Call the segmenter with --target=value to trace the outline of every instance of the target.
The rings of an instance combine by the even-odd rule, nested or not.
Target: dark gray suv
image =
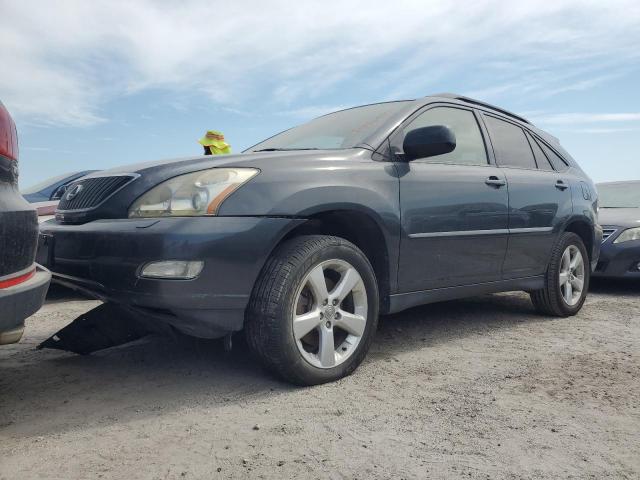
[[[334,380],[352,372],[365,357],[376,329],[378,315],[400,311],[420,304],[495,292],[521,290],[529,292],[536,308],[544,314],[563,317],[577,313],[584,303],[592,267],[597,263],[602,234],[596,220],[597,196],[593,183],[555,139],[522,118],[498,108],[458,95],[444,94],[413,100],[367,105],[329,114],[276,135],[238,155],[199,157],[130,166],[91,175],[69,186],[54,220],[43,224],[39,259],[51,268],[56,280],[118,305],[149,324],[166,325],[193,336],[213,338],[244,330],[251,349],[267,367],[294,383],[313,384]]]

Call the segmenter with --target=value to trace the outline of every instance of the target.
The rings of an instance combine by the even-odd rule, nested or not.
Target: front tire
[[[530,293],[532,302],[537,311],[543,314],[561,317],[566,317],[574,315],[581,309],[585,301],[589,286],[590,278],[590,267],[588,254],[581,238],[576,234],[569,232],[564,232],[552,251],[551,259],[546,272],[544,288]]]
[[[250,348],[266,367],[287,381],[301,385],[314,385],[336,380],[352,373],[363,360],[372,342],[377,325],[379,300],[377,283],[373,269],[365,255],[353,244],[339,237],[318,235],[295,237],[280,246],[268,260],[254,288],[245,320],[245,334]]]

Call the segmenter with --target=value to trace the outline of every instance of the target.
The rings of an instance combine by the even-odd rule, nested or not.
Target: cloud
[[[590,123],[611,123],[640,121],[640,113],[563,113],[561,114],[555,114],[537,117],[537,121],[541,123],[552,125],[583,124]]]
[[[534,123],[541,126],[551,128],[558,132],[565,132],[583,134],[607,135],[640,131],[640,112],[600,113],[559,113],[549,114],[539,112],[528,117]]]
[[[591,128],[571,129],[564,130],[572,133],[585,134],[599,134],[606,135],[622,133],[635,132],[640,132],[640,127],[635,128],[631,127],[626,128]]]
[[[469,92],[468,96],[480,98],[496,98],[507,94],[518,95],[535,93],[543,99],[567,92],[588,90],[620,77],[628,68],[624,66],[619,67],[617,74],[609,73],[601,75],[594,75],[594,72],[605,69],[602,64],[598,64],[595,69],[593,65],[577,67],[575,66],[562,72],[545,70],[538,72],[528,72],[521,76],[515,78],[508,83],[493,85],[489,87]]]
[[[45,2],[0,0],[0,97],[20,121],[41,124],[85,126],[105,121],[105,106],[113,99],[150,90],[162,90],[177,98],[200,98],[224,108],[243,110],[249,103],[255,110],[300,111],[303,105],[321,105],[310,109],[322,110],[330,95],[338,96],[346,84],[355,85],[360,101],[413,97],[428,94],[443,78],[463,78],[467,89],[487,98],[516,93],[541,96],[589,88],[637,65],[640,58],[640,5],[636,0],[603,2],[574,0],[507,2],[483,0],[462,6],[459,2],[403,0],[372,5],[371,1],[351,0],[317,2],[280,0],[270,2],[150,1],[67,0],[63,2]]]
[[[328,113],[334,112],[348,108],[348,106],[342,105],[313,105],[315,106],[305,107],[277,112],[278,115],[304,119],[310,119],[324,115]]]

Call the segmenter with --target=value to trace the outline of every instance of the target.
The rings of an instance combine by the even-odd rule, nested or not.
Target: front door
[[[398,280],[400,293],[501,280],[501,270],[507,246],[508,228],[508,190],[504,173],[488,161],[486,146],[475,114],[471,109],[443,106],[432,106],[408,121],[391,139],[392,150],[401,158],[403,137],[412,129],[435,125],[445,125],[453,131],[456,137],[456,149],[446,154],[397,164],[400,175],[400,200],[402,220],[402,236]]]

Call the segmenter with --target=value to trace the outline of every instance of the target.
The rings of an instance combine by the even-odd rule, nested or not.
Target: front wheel
[[[582,239],[576,234],[569,232],[565,232],[554,247],[545,278],[545,288],[531,293],[532,304],[542,314],[564,317],[574,315],[581,309],[585,301],[589,285],[590,275],[589,258]]]
[[[335,380],[352,373],[364,358],[373,339],[378,319],[378,290],[375,275],[367,258],[355,245],[339,237],[315,235],[297,237],[281,245],[268,261],[255,286],[247,313],[245,324],[245,333],[251,349],[268,368],[288,381],[303,385],[313,385]]]

